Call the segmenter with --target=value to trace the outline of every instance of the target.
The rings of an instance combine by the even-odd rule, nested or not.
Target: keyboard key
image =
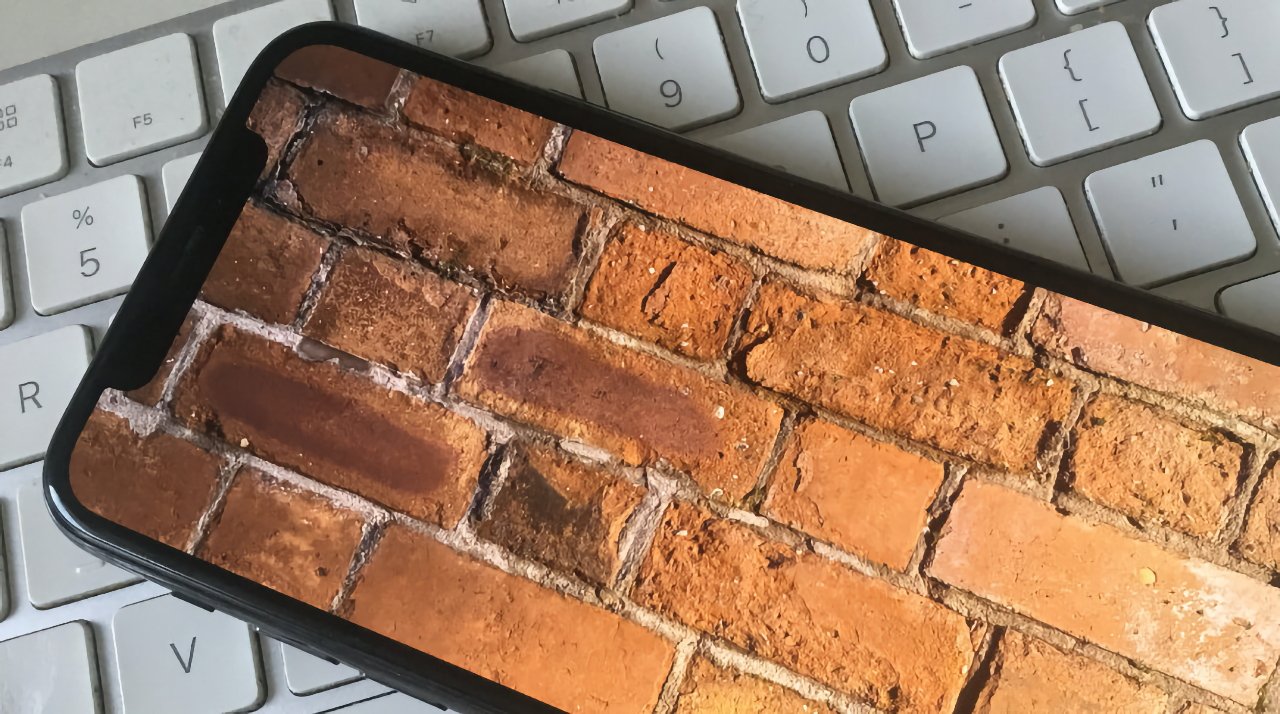
[[[362,701],[334,710],[330,710],[331,714],[439,714],[443,711],[440,707],[422,702],[399,692],[390,692],[385,695]]]
[[[1153,133],[1161,126],[1161,117],[1125,27],[1120,22],[1110,22],[1010,52],[999,61],[1000,72],[1029,155],[1035,164],[1046,166]]]
[[[480,0],[435,0],[409,3],[402,0],[354,0],[354,7],[359,24],[426,49],[461,58],[473,57],[488,51],[492,44],[485,15]]]
[[[92,163],[102,166],[200,136],[207,128],[199,71],[192,39],[186,34],[173,34],[83,61],[76,68],[77,87],[87,155]]]
[[[0,546],[0,622],[8,615],[9,609],[7,576],[5,559],[4,548]],[[0,513],[0,536],[3,534],[3,513]],[[0,537],[0,545],[3,546],[3,538]]]
[[[54,79],[48,75],[39,75],[0,86],[0,197],[61,178],[67,173],[68,165],[59,97]]]
[[[1062,13],[1070,15],[1078,14],[1093,9],[1119,1],[1120,0],[1056,0],[1056,4],[1058,8]]]
[[[1060,191],[1052,186],[1038,189],[980,206],[942,218],[941,223],[999,242],[1009,247],[1088,272],[1090,268],[1068,209]]]
[[[1128,283],[1145,286],[1242,260],[1257,250],[1255,237],[1214,142],[1202,140],[1093,173],[1085,180],[1085,190],[1119,278]]]
[[[1036,13],[1032,0],[951,0],[941,3],[936,0],[894,0],[910,53],[917,58],[928,58],[1016,31],[1029,26],[1035,21]]]
[[[694,8],[598,37],[594,43],[594,51],[608,105],[619,112],[674,130],[688,129],[736,114],[741,105],[734,77],[715,16],[707,6]]]
[[[1219,296],[1219,304],[1223,312],[1230,318],[1276,333],[1280,333],[1280,272],[1226,288]]]
[[[1280,117],[1250,125],[1241,134],[1241,145],[1252,170],[1255,181],[1276,226],[1280,228]]]
[[[250,711],[264,702],[265,694],[254,635],[247,624],[223,614],[199,608],[168,595],[122,607],[114,616],[112,625],[124,708],[130,714],[161,714],[191,710],[193,702],[199,702],[199,710],[214,712]]]
[[[882,202],[897,206],[919,203],[997,180],[1006,173],[1008,165],[975,73],[970,67],[960,66],[855,98],[850,104],[850,114],[875,191]]]
[[[169,161],[162,168],[162,182],[166,200],[167,209],[170,213],[200,158],[201,154],[198,153]]]
[[[499,65],[493,69],[507,76],[534,86],[556,91],[581,99],[583,95],[577,70],[572,55],[563,49],[555,49],[540,54]]]
[[[12,279],[8,266],[7,249],[4,228],[0,222],[0,330],[6,327],[12,322],[15,310],[12,289]]]
[[[299,696],[309,695],[361,679],[362,675],[356,670],[348,666],[332,663],[280,642],[286,681],[290,691]]]
[[[58,530],[47,509],[39,481],[21,486],[17,494],[19,529],[24,559],[28,599],[38,609],[52,608],[133,583],[138,582],[140,578],[105,562],[78,547]]]
[[[711,140],[709,143],[747,158],[840,190],[849,191],[849,186],[827,118],[821,111],[813,110]]]
[[[738,12],[763,96],[770,101],[781,101],[879,72],[887,66],[888,58],[869,0],[805,0],[801,2],[780,2],[776,0],[738,0]]]
[[[41,459],[55,427],[88,365],[91,351],[91,339],[88,330],[81,326],[67,326],[0,347],[0,470]]]
[[[1254,0],[1184,0],[1156,7],[1149,16],[1150,31],[1166,67],[1184,113],[1191,119],[1203,119],[1280,95],[1280,45],[1276,41],[1276,33],[1280,26],[1280,3]]]
[[[97,667],[92,631],[85,622],[74,621],[0,643],[0,712],[35,712],[88,714],[102,712],[98,691]]]
[[[526,42],[610,17],[622,15],[632,8],[632,0],[575,0],[568,2],[541,0],[504,0],[511,32],[518,41]]]
[[[32,305],[40,314],[49,315],[125,292],[129,287],[149,250],[149,233],[146,202],[141,181],[135,176],[125,175],[24,206],[21,213]]]
[[[278,2],[219,19],[212,26],[224,102],[229,100],[252,62],[263,48],[279,35],[295,26],[315,21],[332,20],[333,14],[328,0],[283,0]]]

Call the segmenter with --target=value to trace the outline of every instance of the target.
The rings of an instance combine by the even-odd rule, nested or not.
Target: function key
[[[333,15],[329,0],[284,0],[249,10],[217,20],[212,27],[224,102],[229,101],[247,70],[260,51],[279,35],[296,26],[310,22],[332,20]]]
[[[432,0],[428,2],[406,2],[402,0],[354,0],[357,23],[425,49],[460,58],[470,58],[485,52],[491,47],[491,37],[480,0]]]
[[[48,75],[39,75],[0,86],[0,197],[52,181],[65,175],[68,169],[68,161],[64,142],[62,116],[55,79]]]
[[[556,1],[540,0],[504,0],[511,31],[516,40],[526,42],[610,17],[622,15],[632,8],[632,0],[582,0]]]

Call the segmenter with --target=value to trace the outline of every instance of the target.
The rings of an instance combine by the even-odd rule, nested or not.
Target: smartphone
[[[91,551],[166,585],[186,600],[251,621],[271,636],[344,663],[415,696],[463,711],[687,712],[850,709],[939,713],[1047,670],[1085,672],[1083,697],[1119,691],[1254,706],[1280,661],[1280,593],[1265,581],[1278,559],[1272,535],[1280,485],[1269,458],[1280,432],[1280,346],[1273,336],[808,182],[567,98],[350,27],[322,24],[295,30],[264,51],[240,87],[60,424],[45,464],[45,491],[59,525]]]

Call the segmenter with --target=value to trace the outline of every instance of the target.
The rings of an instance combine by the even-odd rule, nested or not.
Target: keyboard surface
[[[222,615],[198,610],[76,549],[54,529],[37,489],[44,443],[234,88],[257,51],[282,29],[318,18],[347,20],[645,119],[823,184],[889,203],[1042,256],[1280,332],[1280,243],[1280,58],[1272,38],[1280,26],[1280,4],[1250,0],[1004,0],[948,4],[910,0],[452,0],[419,3],[396,0],[236,0],[0,73],[0,711],[137,712],[159,711],[384,712],[440,711],[361,678],[358,672],[281,645]],[[32,668],[30,652],[48,652],[63,677],[42,680],[49,667]],[[164,622],[163,637],[143,625]]]

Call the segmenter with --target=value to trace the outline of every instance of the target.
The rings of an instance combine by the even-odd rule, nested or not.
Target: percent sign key
[[[77,230],[84,226],[92,226],[94,222],[94,216],[90,213],[90,209],[87,205],[81,209],[74,209],[71,214],[76,223],[75,227]]]

